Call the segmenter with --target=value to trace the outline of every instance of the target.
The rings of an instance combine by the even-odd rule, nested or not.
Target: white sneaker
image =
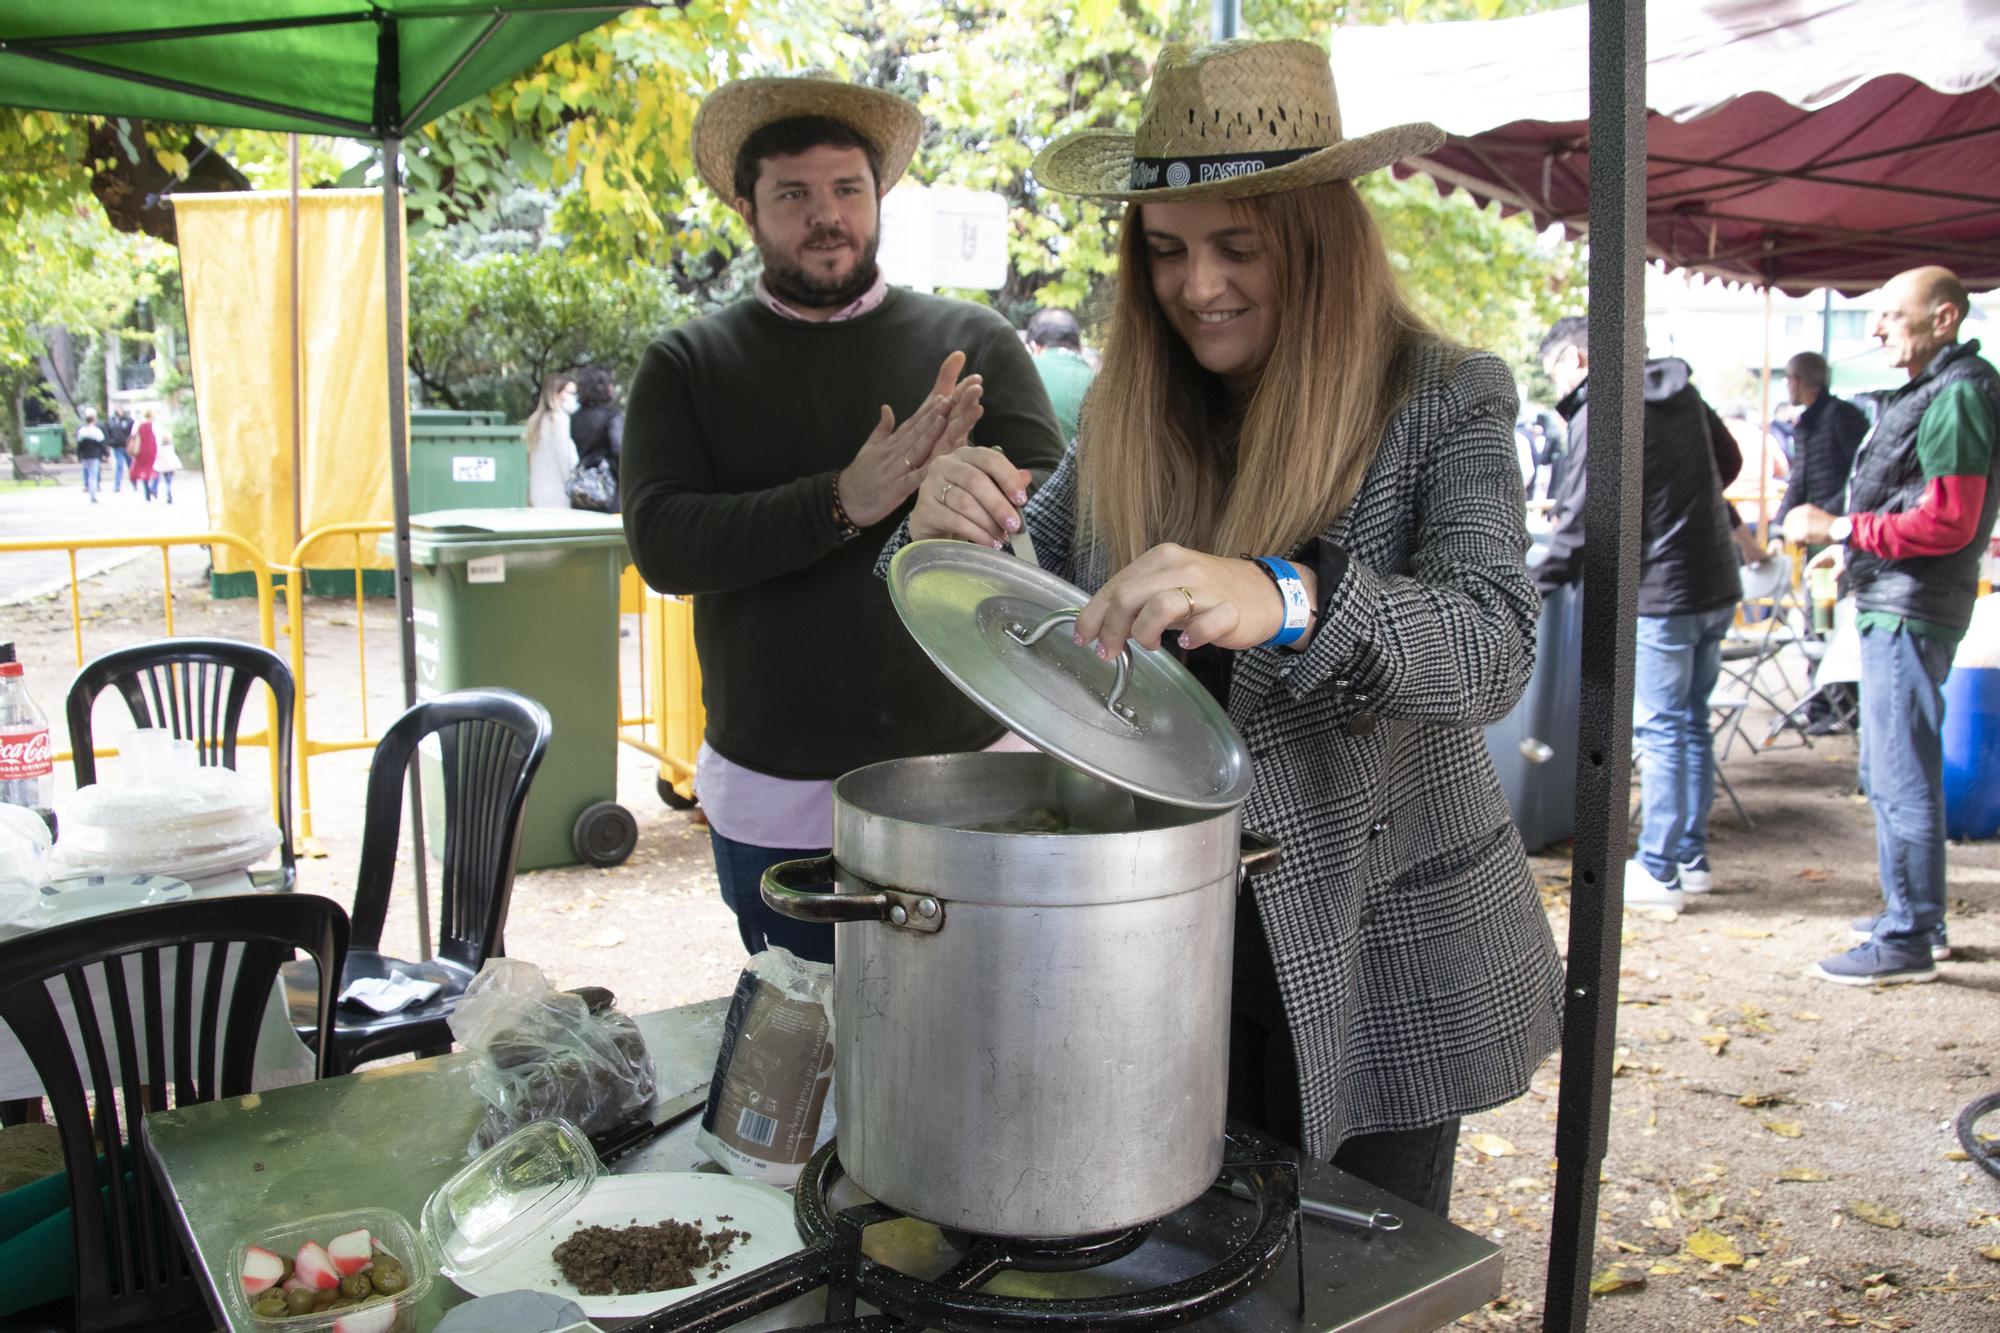
[[[1691,863],[1680,863],[1678,867],[1679,873],[1679,887],[1685,894],[1696,895],[1710,893],[1713,887],[1713,874],[1707,858],[1703,856]]]
[[[1655,878],[1642,861],[1635,858],[1626,862],[1624,901],[1627,906],[1660,906],[1679,911],[1684,909],[1686,895],[1676,883]]]

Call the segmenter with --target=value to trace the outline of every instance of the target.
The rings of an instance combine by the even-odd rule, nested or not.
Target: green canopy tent
[[[389,379],[389,437],[395,532],[395,577],[405,704],[415,703],[416,671],[410,566],[404,308],[405,264],[399,213],[400,143],[409,133],[536,61],[541,55],[622,11],[671,3],[667,0],[183,0],[153,10],[124,0],[0,0],[0,106],[347,137],[381,145]],[[412,772],[411,791],[419,929],[424,956],[430,953],[420,789]]]

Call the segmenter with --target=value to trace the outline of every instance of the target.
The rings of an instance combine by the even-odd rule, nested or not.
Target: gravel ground
[[[1644,1333],[1748,1328],[2000,1329],[2000,1184],[1957,1159],[1949,1123],[1964,1104],[2000,1083],[1993,1037],[2000,966],[2000,844],[1954,846],[1949,863],[1955,960],[1941,966],[1942,984],[1862,991],[1805,979],[1804,968],[1844,944],[1845,921],[1876,904],[1871,814],[1854,793],[1854,742],[1838,737],[1812,747],[1737,753],[1725,763],[1757,827],[1719,805],[1712,838],[1718,890],[1679,916],[1639,909],[1626,914],[1616,1080],[1595,1267],[1608,1291],[1590,1302],[1595,1327]],[[649,758],[621,746],[619,799],[640,818],[639,852],[618,870],[571,869],[522,875],[514,892],[508,952],[539,964],[559,985],[606,984],[635,1012],[727,993],[743,960],[730,917],[715,895],[705,829],[657,801]],[[1525,1098],[1467,1120],[1459,1151],[1453,1219],[1505,1247],[1508,1271],[1503,1299],[1461,1321],[1470,1328],[1538,1330],[1552,1200],[1558,1061],[1549,1062]],[[366,752],[325,755],[312,764],[316,837],[326,855],[301,863],[303,888],[351,898]],[[360,734],[363,694],[354,658],[352,602],[317,601],[308,609],[309,695],[315,735]],[[87,583],[86,654],[159,633],[158,568],[139,563]],[[42,705],[56,715],[73,665],[66,603],[47,599],[0,612],[0,635],[17,638]],[[392,610],[372,604],[367,611],[367,720],[377,730],[397,712]],[[250,603],[212,603],[193,579],[179,586],[178,632],[256,637]],[[1533,858],[1557,939],[1567,937],[1570,865],[1561,850]],[[414,950],[413,896],[400,880],[385,947]]]

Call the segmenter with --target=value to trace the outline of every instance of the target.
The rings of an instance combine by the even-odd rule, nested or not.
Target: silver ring
[[[949,492],[955,488],[955,484],[945,480],[938,494],[938,500],[942,503],[947,502]]]

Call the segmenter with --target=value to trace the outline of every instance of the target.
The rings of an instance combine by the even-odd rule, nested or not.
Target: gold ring
[[[955,484],[945,480],[938,494],[938,500],[942,503],[947,501],[949,492],[955,488]]]
[[[1186,598],[1188,606],[1188,613],[1183,619],[1183,623],[1190,622],[1198,614],[1194,595],[1188,587],[1182,586],[1176,589]]]

